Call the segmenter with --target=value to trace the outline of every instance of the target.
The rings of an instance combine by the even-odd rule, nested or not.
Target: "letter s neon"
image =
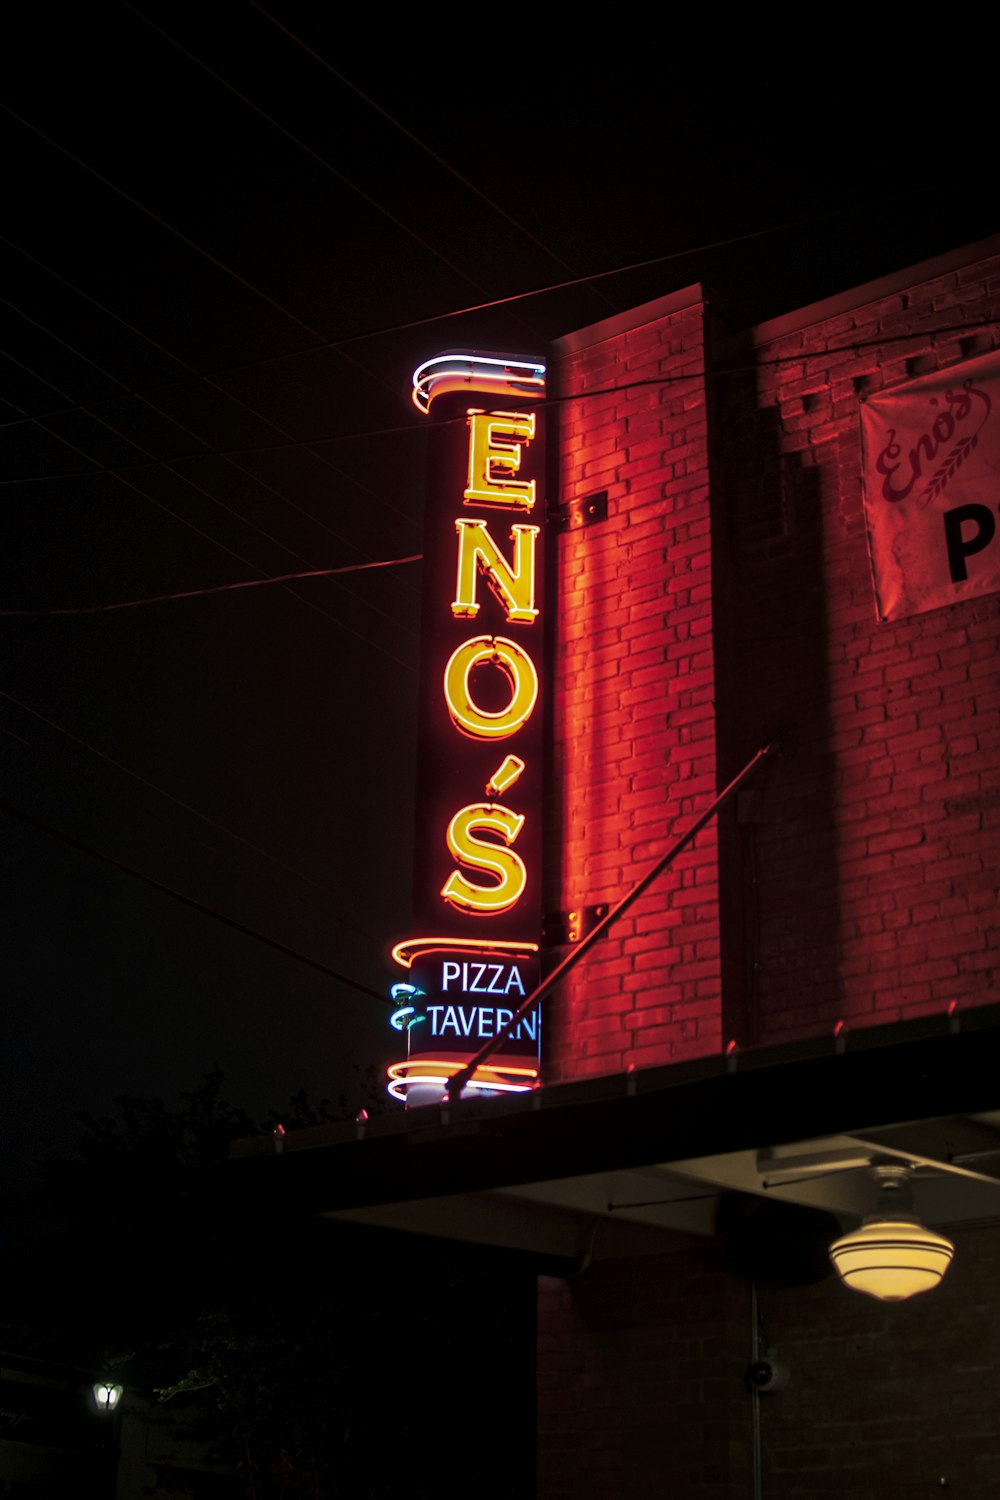
[[[524,817],[499,804],[475,803],[460,809],[452,818],[447,831],[447,842],[450,853],[464,868],[485,873],[496,878],[496,883],[484,886],[472,882],[459,870],[453,871],[440,892],[444,899],[461,911],[476,915],[492,915],[509,910],[524,892],[527,876],[523,860],[510,848],[524,824]],[[484,833],[500,839],[500,843],[475,836]]]

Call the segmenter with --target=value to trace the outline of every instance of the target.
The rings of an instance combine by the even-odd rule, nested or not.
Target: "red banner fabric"
[[[864,495],[870,556],[879,618],[889,621],[1000,591],[1000,350],[870,395],[861,402]]]

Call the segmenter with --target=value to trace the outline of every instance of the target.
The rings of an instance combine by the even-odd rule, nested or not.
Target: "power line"
[[[191,372],[196,381],[206,384],[225,398],[273,430],[288,438],[292,443],[296,442],[293,435],[245,401],[219,384],[209,376],[201,376],[194,366],[173,353],[143,331],[120,316],[81,288],[73,284],[45,263],[14,242],[1,235],[0,240],[61,284],[151,346]],[[262,488],[277,495],[294,509],[337,539],[365,556],[364,551],[321,519],[297,504],[288,497],[247,468],[230,457],[225,456],[234,467]],[[325,456],[301,444],[297,444],[308,457],[372,498],[394,514],[404,516],[402,512],[364,483],[340,468]],[[146,400],[142,393],[130,390],[119,378],[95,365],[107,377],[120,386],[125,394],[133,396],[147,405],[159,416],[165,416],[177,426],[183,425],[159,407]],[[63,410],[83,410],[92,415],[93,407],[104,403],[98,402],[85,406],[75,405]],[[23,413],[25,420],[37,424],[40,419]],[[86,359],[86,355],[67,344],[66,347]],[[59,338],[48,329],[41,330],[54,338]],[[22,309],[14,308],[22,317],[28,317]],[[44,383],[51,384],[33,372],[29,372]],[[43,414],[43,416],[55,415],[64,413]],[[160,389],[169,389],[174,387],[164,387]],[[12,426],[19,424],[0,424]]]
[[[463,271],[418,233],[407,225],[370,194],[318,153],[171,35],[147,17],[129,0],[121,0],[122,4],[191,62],[257,114],[317,164],[363,200],[366,204],[384,217],[396,228],[408,236],[470,286],[481,292],[485,290],[480,283]]]
[[[209,251],[191,239],[167,220],[101,173],[95,168],[1,101],[0,107],[23,127],[31,132],[146,216],[181,242],[277,311],[315,339],[322,339],[320,333]]]
[[[250,4],[271,24],[323,68],[343,86],[348,89],[415,145],[420,150],[552,260],[576,276],[580,275],[577,268],[567,262],[530,230],[522,224],[413,132],[368,95],[287,27],[273,16],[256,0],[249,0]],[[594,288],[598,296],[609,306],[616,309],[616,305],[598,289]]]
[[[265,571],[135,484],[126,477],[127,473],[152,467],[162,467],[200,494],[250,526],[294,556],[300,555],[241,516],[199,484],[171,467],[169,462],[154,459],[151,464],[125,466],[119,470],[100,466],[79,446],[44,425],[37,417],[34,422],[46,434],[78,453],[94,466],[90,471],[82,471],[75,477],[92,477],[105,472],[205,540],[252,569],[266,580],[268,576]],[[355,627],[339,621],[320,606],[298,593],[283,581],[279,586],[305,606],[409,671],[415,670],[410,664]],[[103,418],[92,413],[87,415],[120,437],[124,436]],[[125,438],[130,445],[145,453],[150,453],[133,439]],[[210,453],[186,455],[192,457],[212,457],[225,455]]]
[[[338,630],[345,631],[410,672],[415,672],[414,668],[407,662],[363,632],[337,619],[322,607],[298,593],[286,583],[280,583],[279,587],[301,603],[335,625]],[[134,484],[121,473],[114,473],[115,477],[138,494],[193,531],[263,576],[261,581],[270,581],[265,571],[204,531]],[[204,491],[191,480],[184,480],[193,488],[207,495]]]
[[[541,296],[707,253],[713,250],[732,246],[871,209],[914,196],[914,192],[884,196],[879,199],[776,225],[673,252],[664,255],[508,295],[487,301],[431,314],[420,318],[383,325],[318,343],[306,348],[263,357],[195,376],[197,380],[212,381],[227,375],[238,374],[279,362],[338,350],[349,344],[409,331]],[[143,388],[141,393],[150,394],[175,388],[189,382],[177,380]],[[80,409],[82,402],[64,409],[68,411]],[[87,404],[88,409],[105,403],[98,401]],[[141,394],[136,389],[129,389],[129,395]],[[46,416],[59,413],[41,413]]]
[[[49,417],[61,415],[80,408],[74,406],[58,409],[50,413],[42,413],[40,417],[30,415],[7,398],[3,400],[14,410],[22,413],[21,419],[15,422],[0,424],[4,427],[12,428],[33,423],[40,424]],[[73,400],[70,396],[22,361],[18,359],[7,350],[2,350],[3,357],[33,378],[69,401]]]
[[[871,339],[829,345],[814,351],[798,349],[786,355],[756,360],[747,364],[728,364],[675,374],[653,376],[558,396],[546,396],[535,403],[538,409],[558,408],[571,403],[642,388],[685,384],[700,379],[708,381],[758,373],[763,369],[820,360],[841,352],[858,353],[868,348],[964,332],[981,331],[995,327],[994,319],[983,318],[971,322],[941,325],[931,328],[916,328],[897,334],[882,334]],[[172,456],[169,462],[213,456],[283,451],[290,446],[324,445],[411,433],[425,433],[427,428],[418,424],[408,423],[300,439],[290,444],[270,444],[210,453],[191,452]],[[124,474],[157,465],[139,464],[87,471],[32,476],[0,481],[0,488],[86,477],[92,473]],[[444,419],[439,425],[456,425],[466,422],[465,416]]]
[[[361,993],[391,1006],[395,1002],[376,990],[273,938],[230,917],[128,865],[44,821],[22,811],[1,797],[0,808],[10,816],[128,875],[191,909]]]
[[[68,280],[50,266],[5,235],[0,234],[0,242],[44,271],[55,280],[114,320],[172,361],[207,382],[209,377],[201,377],[188,362],[133,325],[85,291]],[[119,380],[118,384],[130,395],[138,394]],[[158,389],[171,389],[172,385],[149,388],[149,394]],[[115,397],[108,400],[119,399]]]
[[[311,578],[381,569],[422,561],[423,553],[404,557],[349,565],[337,568],[318,569],[232,583],[197,589],[89,606],[20,610],[0,609],[0,617],[15,618],[88,615],[130,609],[148,605],[189,599]]]
[[[1,101],[0,106],[9,116],[146,216],[204,259],[294,323],[320,344],[326,344],[324,335],[274,299],[221,259],[186,235],[174,225],[101,173],[95,168]],[[366,368],[357,360],[338,349],[341,357],[370,378],[391,389],[381,377]]]
[[[228,826],[220,822],[94,745],[77,734],[6,691],[0,690],[0,695],[23,712],[38,720],[93,756],[111,766],[133,781],[175,805],[207,826],[232,838],[276,867],[329,895],[336,895],[334,888],[277,856]],[[333,920],[336,924],[373,942],[379,941],[371,932],[337,915],[336,910],[325,908],[325,920]],[[4,731],[31,751],[36,748],[4,726]]]
[[[251,471],[231,457],[222,454],[216,455],[207,441],[175,417],[161,411],[142,397],[137,397],[143,404],[148,406],[157,416],[163,416],[182,432],[203,445],[205,456],[218,456],[226,463],[287,503],[302,514],[308,514],[277,489],[256,478]],[[306,563],[310,560],[255,523],[238,510],[222,501],[216,496],[177,472],[168,461],[159,460],[168,472],[189,484],[238,520],[300,561]],[[38,322],[6,299],[0,298],[2,302],[37,329],[86,362],[106,378],[121,384],[114,375],[92,360],[84,353]],[[87,412],[87,416],[151,458],[156,458],[150,451],[134,440],[128,437],[112,424],[93,412]],[[353,598],[357,599],[387,620],[391,618],[386,612],[355,591],[349,590]],[[324,571],[329,576],[349,573],[356,570],[349,567],[314,570],[312,576]],[[340,542],[365,556],[363,549],[326,527]],[[33,423],[49,436],[56,436],[59,441],[66,441],[36,418]],[[275,427],[278,432],[282,429]]]
[[[130,391],[126,384],[112,372],[104,368],[83,351],[63,338],[53,330],[44,325],[16,304],[0,296],[0,302],[39,332],[46,336],[97,371],[101,376],[119,386],[125,396],[133,398],[145,406],[159,418],[163,418],[188,436],[201,443],[206,454],[223,457],[228,464],[250,479],[252,483],[274,495],[300,514],[321,527],[345,545],[352,546],[364,556],[364,552],[348,539],[298,504],[274,486],[269,484],[244,466],[238,463],[233,459],[221,454],[216,455],[215,451],[207,440],[183,423],[180,419],[153,403],[144,395]],[[211,380],[204,381],[235,404],[243,408],[266,426],[286,437],[291,443],[296,444],[294,435],[223,388],[215,385]],[[354,480],[336,467],[318,456],[332,471],[356,486],[395,514],[406,519],[403,512],[361,482]],[[103,423],[110,431],[144,452],[148,452],[118,429],[107,423]],[[37,372],[21,363],[21,368],[43,383],[51,384]],[[116,316],[94,299],[87,298],[103,312],[113,317]],[[34,417],[25,412],[23,414],[26,421],[39,425],[42,419]],[[92,411],[84,407],[79,409],[93,420],[102,421]],[[139,337],[145,338],[141,331],[128,324],[124,324]],[[35,263],[45,270],[51,270],[36,259]],[[63,278],[59,277],[64,285],[71,286]],[[149,340],[158,348],[162,347]],[[22,407],[13,409],[23,411]],[[79,290],[71,287],[75,291]]]

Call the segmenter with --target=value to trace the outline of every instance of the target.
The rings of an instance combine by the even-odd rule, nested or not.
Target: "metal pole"
[[[762,1458],[760,1416],[760,1393],[756,1385],[751,1382],[751,1435],[753,1500],[763,1500]],[[760,1357],[759,1336],[759,1314],[756,1281],[751,1278],[751,1367],[755,1365]]]
[[[777,753],[780,747],[777,742],[772,742],[761,749],[667,852],[552,971],[524,1001],[505,1026],[486,1043],[469,1062],[448,1080],[447,1091],[451,1102],[458,1100],[463,1089],[483,1062],[510,1036],[524,1019],[585,955],[604,932],[639,899],[656,879],[691,842],[716,813],[730,800],[766,759]]]

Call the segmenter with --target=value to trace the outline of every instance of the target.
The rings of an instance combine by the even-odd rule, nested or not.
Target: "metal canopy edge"
[[[540,1250],[561,1258],[569,1250],[564,1227],[552,1220],[567,1180],[588,1181],[595,1201],[607,1175],[657,1171],[704,1183],[709,1193],[725,1191],[726,1174],[710,1164],[744,1151],[765,1157],[776,1149],[833,1136],[887,1145],[919,1138],[926,1161],[933,1160],[931,1122],[987,1114],[1000,1108],[1000,1006],[987,1006],[950,1017],[924,1018],[816,1041],[790,1044],[641,1072],[551,1086],[513,1100],[462,1102],[354,1124],[349,1122],[291,1134],[278,1155],[269,1139],[236,1143],[226,1174],[232,1194],[275,1199],[292,1212],[329,1214],[420,1232]],[[536,1234],[523,1223],[526,1203],[539,1215]],[[484,1209],[484,1194],[495,1193],[505,1214]],[[645,1214],[647,1224],[658,1219],[654,1208]]]

